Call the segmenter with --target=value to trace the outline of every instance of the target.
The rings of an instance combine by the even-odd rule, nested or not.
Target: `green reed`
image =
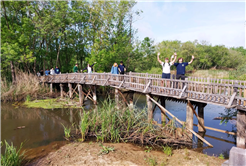
[[[14,147],[12,142],[10,146],[6,140],[4,141],[5,147],[5,151],[2,155],[1,153],[1,165],[4,166],[20,166],[24,158],[24,152],[21,153],[20,151],[22,148],[23,144],[22,142],[18,150],[17,149],[15,146]],[[3,143],[1,141],[1,149]]]

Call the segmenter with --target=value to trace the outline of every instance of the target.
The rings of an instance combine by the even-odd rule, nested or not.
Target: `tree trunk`
[[[16,84],[16,78],[15,71],[13,63],[13,61],[10,61],[10,64],[12,76],[12,83],[15,84]]]

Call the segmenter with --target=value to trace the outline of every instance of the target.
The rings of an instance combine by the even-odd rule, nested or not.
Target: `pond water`
[[[63,127],[61,123],[66,126],[70,126],[73,122],[79,122],[79,109],[65,108],[49,110],[45,109],[38,108],[26,108],[22,107],[16,108],[10,104],[2,103],[1,108],[1,140],[7,140],[8,143],[13,142],[14,146],[19,146],[21,142],[25,142],[23,148],[25,149],[36,148],[47,145],[51,144],[58,141],[64,141],[63,135],[64,135]],[[235,144],[235,138],[227,134],[209,130],[207,130],[204,138],[214,146],[213,148],[200,148],[196,149],[201,152],[206,153],[209,155],[214,155],[218,156],[219,154],[223,153],[225,157],[228,157],[229,151]],[[224,107],[213,105],[208,105],[205,107],[204,114],[205,126],[231,131],[236,128],[234,124],[229,122],[226,126],[225,124],[220,125],[220,120],[214,120],[212,119],[221,115],[218,114],[224,112]],[[166,109],[170,111],[174,115],[181,120],[185,122],[186,116],[186,104],[176,103],[177,102],[166,101]],[[142,108],[146,107],[146,99],[144,95],[140,95],[134,94],[134,102],[136,107]],[[154,115],[154,119],[159,122],[161,113],[157,106]],[[92,102],[88,100],[85,103],[85,109],[87,110],[91,108]],[[194,116],[194,123],[197,124],[197,120]],[[197,131],[197,127],[194,126],[194,130]],[[26,126],[20,129],[17,128],[22,126]],[[102,96],[100,97],[102,101]],[[205,147],[206,145],[202,145]]]

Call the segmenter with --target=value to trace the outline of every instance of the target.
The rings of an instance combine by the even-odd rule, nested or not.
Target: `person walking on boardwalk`
[[[119,74],[118,66],[117,63],[114,63],[111,69],[111,74]]]
[[[186,80],[185,79],[185,67],[189,65],[193,62],[194,58],[193,54],[192,57],[192,58],[190,62],[183,62],[183,58],[180,58],[178,59],[178,63],[174,63],[174,67],[175,65],[177,70],[176,79]]]
[[[91,65],[88,63],[86,68],[82,69],[82,73],[84,70],[87,70],[87,73],[92,73],[93,69],[91,68],[97,63],[95,62]]]
[[[57,65],[55,69],[55,74],[60,74],[60,70]]]
[[[124,67],[123,61],[121,61],[119,66],[118,66],[120,74],[124,74],[124,73],[126,70],[125,65]]]
[[[73,67],[73,72],[76,73],[78,72],[78,64],[75,64],[74,69]]]
[[[170,79],[170,68],[174,63],[176,61],[177,55],[175,51],[174,56],[174,60],[172,60],[173,58],[173,54],[171,58],[171,62],[169,62],[169,58],[165,58],[165,62],[162,62],[159,58],[160,53],[157,54],[157,59],[161,65],[162,67],[162,78],[169,79]]]

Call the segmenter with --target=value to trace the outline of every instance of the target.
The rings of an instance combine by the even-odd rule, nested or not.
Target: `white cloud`
[[[242,12],[241,7],[239,11],[235,6],[239,6],[234,4],[234,8],[231,8],[231,4],[220,6],[220,4],[206,3],[208,10],[204,9],[200,3],[174,3],[170,2],[166,3],[146,2],[139,2],[136,7],[136,9],[140,9],[144,12],[141,16],[141,19],[134,23],[134,27],[138,29],[138,35],[140,40],[147,36],[153,39],[157,42],[160,42],[164,40],[179,40],[183,42],[196,40],[200,41],[205,40],[214,45],[224,45],[228,47],[233,47],[244,46],[246,37],[245,32],[245,16]],[[209,7],[213,7],[213,13],[210,13]],[[203,11],[203,13],[197,13],[200,7]]]

